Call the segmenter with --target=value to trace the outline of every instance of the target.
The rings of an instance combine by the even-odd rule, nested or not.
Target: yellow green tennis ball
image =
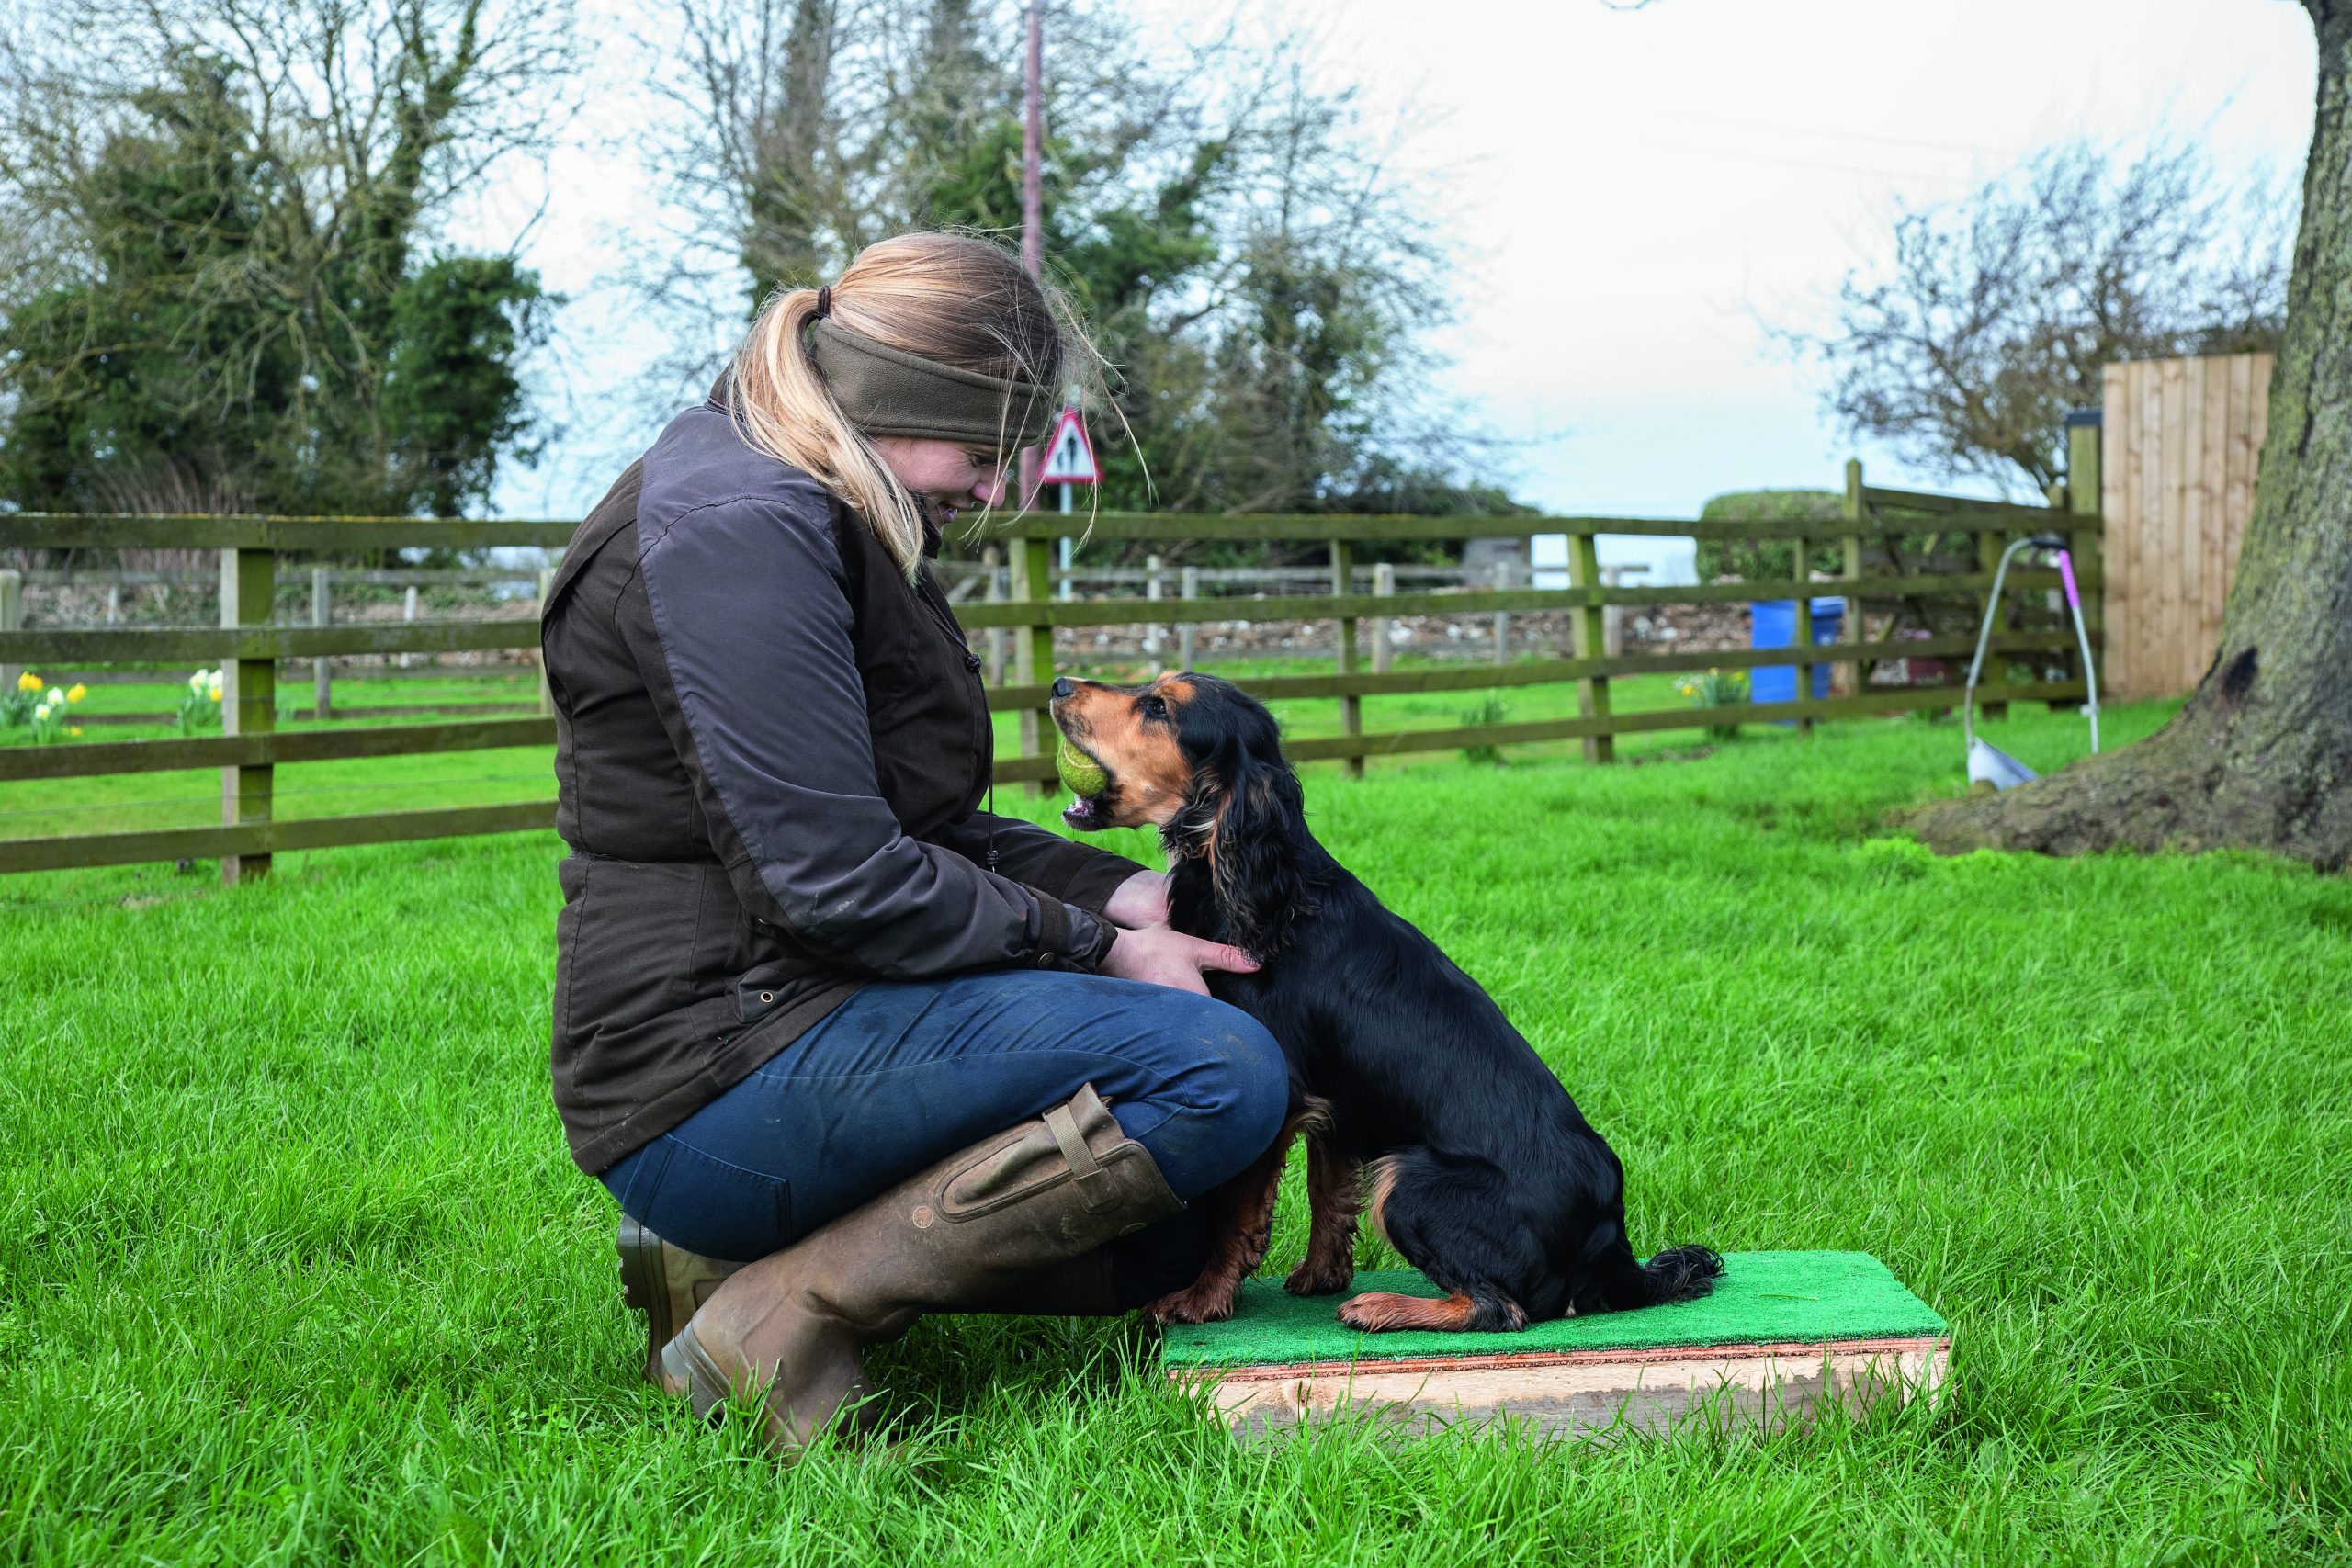
[[[1056,761],[1058,776],[1063,784],[1078,796],[1089,797],[1100,793],[1107,785],[1107,773],[1101,764],[1080,750],[1065,736],[1060,740]]]

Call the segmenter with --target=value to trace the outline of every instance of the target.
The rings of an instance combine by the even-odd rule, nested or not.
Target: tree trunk
[[[1939,803],[1920,813],[1914,827],[1931,846],[1949,852],[1985,847],[2067,854],[2117,847],[2192,850],[2242,845],[2299,858],[2333,872],[2352,863],[2352,0],[2304,0],[2318,34],[2318,99],[2286,321],[2269,393],[2268,423],[2254,508],[2228,600],[2216,660],[2179,716],[2149,739],[2003,794]]]

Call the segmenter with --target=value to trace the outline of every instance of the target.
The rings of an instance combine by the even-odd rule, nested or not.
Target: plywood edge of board
[[[1770,1432],[1806,1424],[1825,1407],[1858,1414],[1882,1401],[1939,1400],[1949,1377],[1950,1338],[1939,1336],[1794,1344],[1715,1345],[1492,1356],[1169,1369],[1170,1382],[1199,1395],[1238,1441],[1264,1440],[1300,1427],[1358,1420],[1398,1437],[1423,1437],[1464,1427],[1510,1429],[1542,1440],[1589,1440],[1623,1436],[1668,1437],[1691,1430]]]

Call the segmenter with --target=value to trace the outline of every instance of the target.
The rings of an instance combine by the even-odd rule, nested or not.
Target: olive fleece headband
[[[1005,452],[1040,443],[1051,430],[1060,401],[1052,389],[1036,384],[962,370],[900,351],[844,328],[829,318],[816,321],[808,342],[813,362],[837,403],[854,425],[867,434],[940,439]]]

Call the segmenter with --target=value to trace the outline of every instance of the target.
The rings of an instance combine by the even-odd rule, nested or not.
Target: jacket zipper
[[[982,666],[982,660],[971,650],[951,612],[939,601],[928,577],[922,575],[914,585],[918,599],[922,603],[934,623],[955,646],[963,659],[967,671],[976,675]]]
[[[947,637],[962,656],[966,669],[980,696],[978,732],[989,815],[991,818],[984,861],[985,868],[992,874],[998,872],[999,855],[995,841],[993,801],[993,726],[987,710],[984,682],[980,675],[983,660],[971,650],[951,612],[938,597],[927,575],[919,575],[914,584],[916,593],[944,635]]]

